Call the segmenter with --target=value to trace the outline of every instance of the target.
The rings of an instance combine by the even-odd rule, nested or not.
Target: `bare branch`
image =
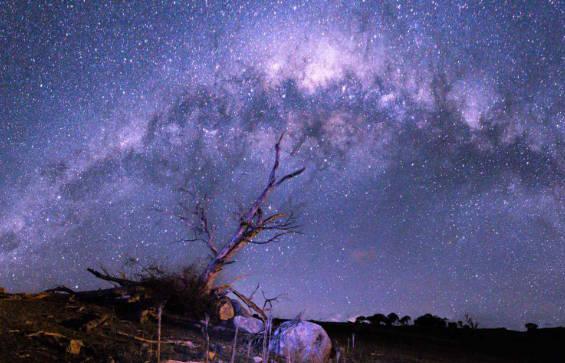
[[[301,174],[305,171],[305,167],[302,168],[297,170],[293,172],[286,175],[279,180],[276,184],[277,187],[286,181],[295,177]]]
[[[61,292],[66,293],[71,295],[75,295],[76,293],[75,291],[63,285],[50,289],[44,291],[47,292]]]
[[[139,283],[124,278],[120,278],[112,276],[111,276],[104,268],[102,273],[93,269],[87,267],[87,271],[94,275],[96,277],[103,280],[110,282],[116,283],[122,286],[126,287],[139,285]]]
[[[274,236],[265,241],[255,241],[255,244],[260,244],[269,243],[287,234],[294,233],[297,227],[291,214],[286,219],[284,214],[277,213],[266,218],[263,217],[263,212],[262,207],[267,201],[270,195],[276,187],[289,180],[301,174],[305,169],[303,168],[286,175],[277,181],[277,172],[280,165],[280,145],[285,133],[282,133],[278,139],[274,147],[275,151],[275,159],[269,177],[267,185],[248,210],[241,217],[239,226],[227,243],[216,253],[215,257],[208,265],[202,274],[201,278],[205,285],[207,290],[211,292],[215,280],[217,276],[228,262],[232,260],[233,256],[248,244],[253,242],[256,236],[266,230],[271,230],[277,232]]]
[[[154,208],[154,209],[167,214],[173,216],[186,224],[188,228],[192,231],[194,237],[178,240],[177,242],[203,242],[211,252],[213,257],[217,254],[218,250],[215,244],[215,228],[209,221],[207,212],[210,199],[206,194],[201,198],[197,197],[196,193],[185,187],[182,187],[177,190],[189,196],[188,200],[196,202],[193,208],[189,207],[189,202],[185,200],[176,203],[181,210],[179,214],[168,212],[170,211]]]
[[[140,336],[135,336],[119,330],[115,332],[119,335],[131,338],[135,340],[143,343],[154,344],[159,344],[159,341],[157,340],[148,339]],[[170,344],[186,346],[192,347],[194,345],[190,344],[190,341],[184,340],[177,340],[170,339],[166,340],[161,340],[160,343],[166,344]]]
[[[251,299],[252,301],[254,294],[255,296],[255,293],[259,290],[260,286],[260,284],[257,284],[257,285],[254,291],[249,295],[249,299]]]
[[[272,310],[273,306],[273,302],[278,302],[279,298],[283,296],[285,294],[280,294],[272,298],[267,298],[263,290],[261,290],[262,295],[264,299],[263,310]]]
[[[263,241],[259,241],[253,240],[248,243],[259,245],[262,245],[271,243],[276,241],[281,237],[290,234],[292,234],[292,232],[280,232],[282,233],[278,233],[272,237],[268,239]]]
[[[229,287],[229,290],[235,295],[244,303],[250,308],[256,312],[261,318],[263,321],[267,321],[267,316],[264,311],[249,298],[243,294],[239,292],[232,287]]]

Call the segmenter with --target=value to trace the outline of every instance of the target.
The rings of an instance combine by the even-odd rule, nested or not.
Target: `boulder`
[[[233,320],[234,325],[241,331],[251,334],[257,334],[263,331],[264,326],[262,321],[253,317],[235,316]]]
[[[329,362],[332,348],[331,340],[325,330],[319,325],[311,322],[299,320],[285,322],[278,327],[273,334],[269,348],[271,352],[290,361],[297,363],[305,362],[316,363],[324,363]]]

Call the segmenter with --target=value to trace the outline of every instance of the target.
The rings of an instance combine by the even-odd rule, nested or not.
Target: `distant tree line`
[[[468,314],[465,314],[463,320],[455,321],[450,321],[449,319],[440,317],[429,313],[420,316],[413,320],[410,316],[406,315],[399,317],[399,315],[395,313],[391,313],[387,315],[377,313],[370,316],[360,316],[356,318],[355,323],[358,324],[366,324],[375,326],[398,327],[404,327],[411,326],[423,328],[448,329],[476,329],[479,327],[479,323]],[[538,328],[537,324],[529,322],[524,325],[528,332],[535,332]]]
[[[355,323],[360,324],[368,324],[376,326],[412,326],[424,328],[433,328],[442,329],[446,328],[455,329],[477,329],[479,325],[476,321],[467,314],[465,314],[464,320],[460,320],[456,322],[428,313],[418,317],[413,320],[410,316],[406,315],[401,317],[395,313],[391,313],[387,315],[379,313],[369,316],[360,316],[356,318]]]

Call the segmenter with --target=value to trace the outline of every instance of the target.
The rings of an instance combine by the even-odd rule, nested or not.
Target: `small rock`
[[[81,348],[83,345],[82,341],[74,339],[71,339],[67,348],[67,352],[73,355],[79,355],[80,353]]]
[[[244,332],[252,334],[257,334],[263,330],[263,323],[261,320],[251,317],[235,316],[233,320],[234,326],[238,327],[238,329]]]
[[[256,363],[261,363],[263,361],[262,357],[256,356],[254,357],[253,358],[253,362]]]

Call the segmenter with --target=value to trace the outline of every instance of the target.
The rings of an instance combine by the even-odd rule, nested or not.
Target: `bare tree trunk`
[[[276,173],[279,167],[280,159],[280,144],[284,135],[282,134],[275,145],[275,161],[269,177],[268,184],[249,209],[242,217],[238,228],[229,240],[215,255],[201,275],[201,279],[207,292],[211,292],[214,287],[215,281],[226,264],[230,263],[235,255],[249,243],[254,243],[254,239],[257,235],[265,230],[278,231],[276,235],[269,240],[264,242],[259,242],[259,244],[267,243],[271,242],[285,234],[294,233],[293,226],[289,221],[277,222],[285,216],[281,214],[275,214],[264,218],[261,206],[265,204],[272,192],[282,183],[299,175],[306,169],[301,168],[278,179]]]

